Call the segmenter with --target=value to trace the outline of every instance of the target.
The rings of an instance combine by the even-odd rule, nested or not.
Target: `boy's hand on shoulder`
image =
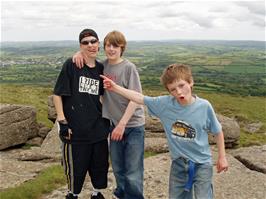
[[[223,171],[226,172],[228,169],[228,163],[226,157],[225,156],[223,157],[218,157],[217,164],[216,165],[217,169],[217,173],[219,173]]]
[[[81,51],[79,51],[75,53],[72,58],[72,62],[75,63],[78,68],[82,68],[84,64],[84,59],[83,55]]]

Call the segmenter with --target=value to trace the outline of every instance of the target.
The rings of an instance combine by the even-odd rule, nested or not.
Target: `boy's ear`
[[[190,87],[193,87],[194,85],[194,81],[192,80],[190,84]]]

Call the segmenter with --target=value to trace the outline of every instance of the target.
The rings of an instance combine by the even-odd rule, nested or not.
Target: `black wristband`
[[[59,128],[59,132],[60,136],[68,136],[69,130],[69,128],[68,123],[62,123],[59,121],[58,120]]]

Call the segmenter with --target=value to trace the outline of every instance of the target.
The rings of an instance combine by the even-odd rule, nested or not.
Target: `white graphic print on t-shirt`
[[[98,95],[99,91],[99,80],[97,80],[90,78],[82,76],[80,76],[79,81],[79,92],[92,94],[94,95]]]

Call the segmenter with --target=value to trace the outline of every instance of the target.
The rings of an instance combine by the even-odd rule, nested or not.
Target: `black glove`
[[[65,137],[69,136],[69,129],[70,129],[66,120],[60,120],[59,122],[58,120],[59,128],[59,133],[60,137]]]

